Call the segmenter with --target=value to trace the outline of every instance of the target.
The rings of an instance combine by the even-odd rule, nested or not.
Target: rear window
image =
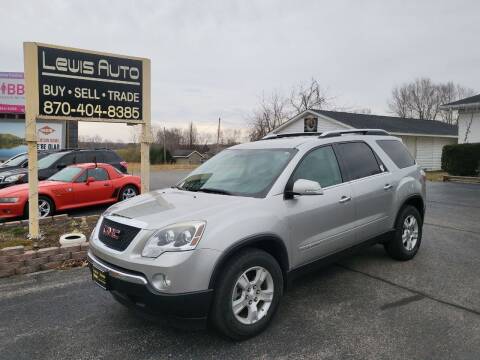
[[[119,162],[119,158],[117,154],[115,152],[111,151],[103,151],[102,154],[103,160],[101,161],[108,163],[112,163]]]
[[[400,141],[396,140],[377,140],[377,143],[382,149],[388,155],[398,168],[402,169],[411,166],[415,164],[415,161],[405,146]]]
[[[350,142],[348,143],[340,143],[336,145],[336,149],[338,149],[340,155],[348,172],[350,181],[374,175],[382,172],[375,155],[369,146],[363,142]]]

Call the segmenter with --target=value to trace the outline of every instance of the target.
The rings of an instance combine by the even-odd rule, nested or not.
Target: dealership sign
[[[38,119],[82,120],[112,122],[142,123],[144,119],[143,108],[145,96],[144,91],[144,78],[144,64],[147,59],[120,56],[39,44],[34,44],[36,52],[36,88],[38,99]]]
[[[0,72],[0,113],[25,113],[25,101],[24,74],[20,72]]]
[[[58,150],[63,148],[63,123],[49,123],[37,122],[37,148],[40,150]]]

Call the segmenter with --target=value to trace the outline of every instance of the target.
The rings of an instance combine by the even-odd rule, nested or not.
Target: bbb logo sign
[[[24,95],[25,90],[24,89],[24,84],[16,83],[7,83],[3,82],[0,86],[0,91],[2,95]]]

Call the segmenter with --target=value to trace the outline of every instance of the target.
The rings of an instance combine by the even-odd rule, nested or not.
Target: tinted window
[[[342,182],[342,178],[335,154],[331,146],[326,146],[314,150],[307,154],[295,171],[293,178],[293,182],[299,179],[304,179],[318,182],[323,187],[331,186]]]
[[[118,156],[112,151],[104,151],[106,152],[102,152],[103,160],[101,161],[109,163],[114,163],[119,161]]]
[[[349,143],[342,143],[337,145],[339,153],[347,169],[349,175],[349,179],[353,180],[377,174],[381,172],[381,170],[374,154],[370,147],[365,142],[353,142]]]
[[[93,177],[98,181],[102,181],[110,179],[108,177],[108,175],[104,168],[94,168],[92,169],[88,169],[88,177]]]
[[[415,164],[415,160],[408,151],[406,147],[398,140],[378,140],[377,143],[385,152],[391,159],[397,167],[401,168],[405,168],[411,166]]]
[[[73,154],[68,154],[64,156],[57,162],[58,165],[62,165],[67,166],[77,163],[75,161],[75,158]]]

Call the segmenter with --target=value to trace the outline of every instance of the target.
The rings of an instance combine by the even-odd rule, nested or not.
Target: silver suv
[[[283,291],[295,276],[317,265],[327,264],[361,246],[382,243],[390,256],[400,261],[414,258],[420,246],[425,208],[425,176],[400,140],[381,130],[332,131],[321,134],[286,134],[267,137],[260,141],[235,146],[223,151],[199,167],[174,187],[151,192],[114,205],[105,212],[91,235],[89,257],[93,280],[122,304],[153,314],[162,313],[176,318],[206,320],[224,335],[239,340],[254,336],[266,328],[278,308]]]

